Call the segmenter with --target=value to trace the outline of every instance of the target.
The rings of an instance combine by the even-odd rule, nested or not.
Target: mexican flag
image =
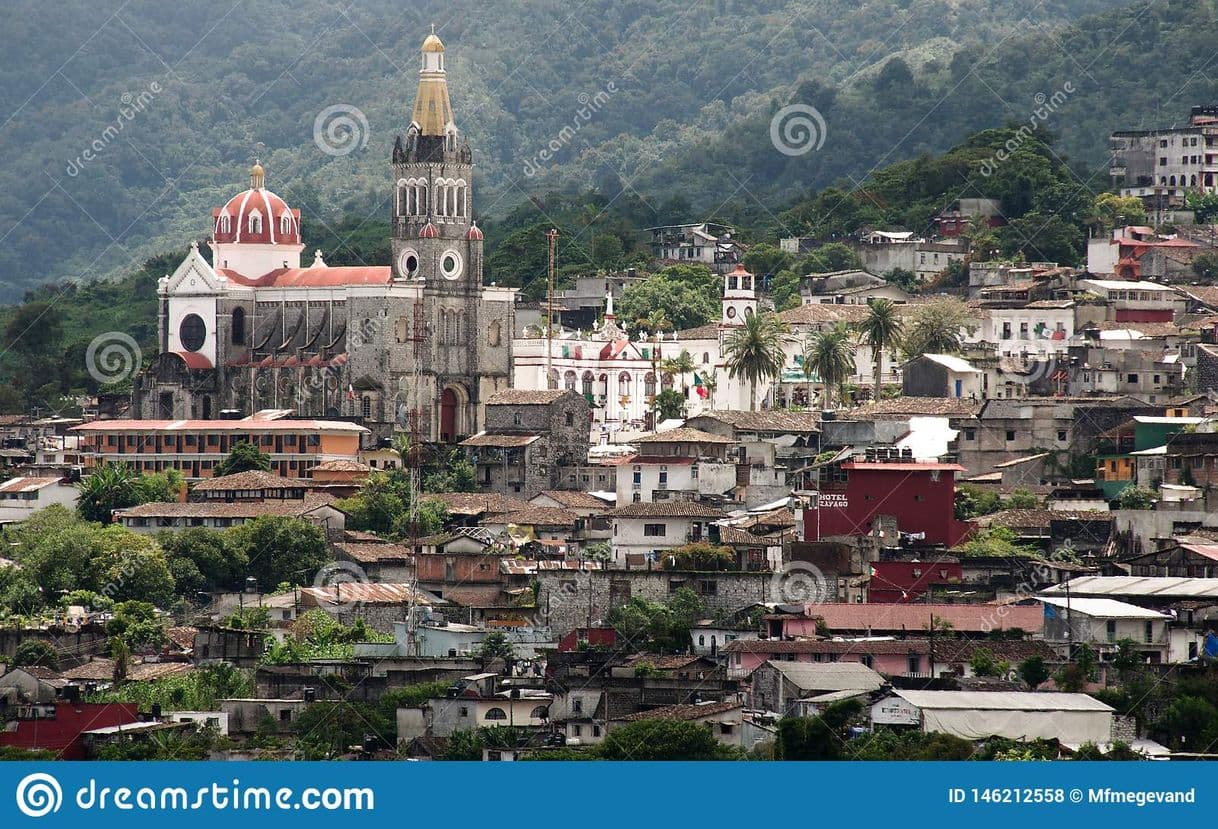
[[[700,397],[704,398],[708,396],[708,390],[704,387],[702,378],[694,371],[693,379],[696,392]]]

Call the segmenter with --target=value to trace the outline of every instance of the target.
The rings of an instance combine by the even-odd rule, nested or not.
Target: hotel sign
[[[821,492],[818,496],[818,508],[831,508],[844,509],[848,508],[848,499],[846,493],[831,493]]]

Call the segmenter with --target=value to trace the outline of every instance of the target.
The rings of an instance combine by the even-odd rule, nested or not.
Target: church
[[[423,441],[451,442],[483,428],[485,400],[510,386],[515,289],[483,285],[483,235],[473,218],[472,152],[455,123],[446,79],[444,45],[433,32],[422,44],[418,89],[410,122],[392,149],[391,265],[330,268],[319,253],[304,267],[300,212],[266,187],[266,171],[258,162],[249,170],[249,187],[211,212],[210,261],[195,244],[174,273],[159,280],[159,355],[134,382],[132,416],[155,420],[204,420],[268,410],[291,410],[303,418],[357,417],[379,438],[398,430],[415,431]]]

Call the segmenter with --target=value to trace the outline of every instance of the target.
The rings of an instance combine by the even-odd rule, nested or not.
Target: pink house
[[[933,619],[939,627],[950,625],[951,634],[988,634],[992,632],[1018,630],[1028,635],[1040,635],[1044,624],[1043,613],[1038,605],[992,605],[884,603],[855,604],[839,603],[806,604],[802,614],[775,614],[764,617],[765,631],[770,638],[815,637],[819,626],[834,636],[901,636],[925,634]]]

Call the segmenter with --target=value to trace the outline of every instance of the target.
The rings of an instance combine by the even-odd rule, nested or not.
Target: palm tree
[[[884,351],[899,347],[903,333],[903,324],[900,318],[896,304],[888,298],[873,298],[868,303],[868,314],[859,325],[859,330],[865,343],[871,347],[874,364],[874,384],[873,399],[877,401],[881,398],[882,376],[882,360]]]
[[[813,404],[813,393],[812,389],[813,381],[816,376],[816,369],[812,362],[807,356],[811,348],[812,340],[810,339],[804,343],[804,349],[803,353],[800,357],[800,364],[801,372],[806,384],[806,404],[810,409]]]
[[[670,377],[679,377],[682,388],[682,396],[685,397],[688,393],[684,377],[695,369],[695,362],[688,350],[682,349],[679,355],[662,360],[660,366],[662,373]]]
[[[702,377],[702,385],[707,393],[708,403],[711,411],[714,411],[714,395],[718,384],[717,371],[713,369]]]
[[[139,502],[138,482],[140,477],[127,463],[103,463],[97,466],[75,485],[79,492],[77,511],[85,520],[108,524],[113,521],[113,510],[136,506]]]
[[[781,375],[786,359],[783,343],[787,328],[775,314],[758,314],[746,315],[742,325],[733,329],[724,341],[724,348],[729,378],[742,378],[750,384],[750,410],[756,410],[756,387],[759,382],[769,381]]]
[[[843,325],[839,325],[829,330],[821,332],[815,335],[803,357],[805,365],[810,363],[823,384],[823,408],[828,408],[834,391],[840,400],[840,386],[855,372],[854,348],[847,328]]]
[[[909,358],[925,354],[950,354],[959,352],[962,346],[961,329],[967,327],[970,319],[969,309],[962,301],[953,297],[943,297],[916,307],[911,314],[910,325],[901,338],[902,349]]]

